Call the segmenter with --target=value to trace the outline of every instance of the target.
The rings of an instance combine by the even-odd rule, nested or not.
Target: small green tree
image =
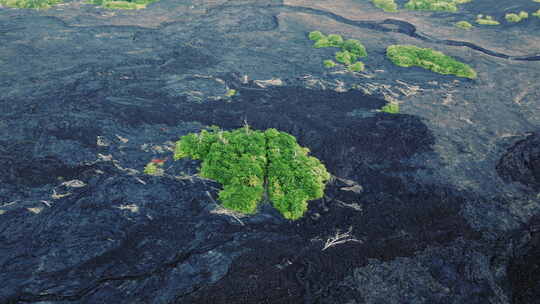
[[[203,160],[199,174],[203,177],[215,180],[223,185],[223,189],[219,193],[219,199],[224,207],[247,214],[255,214],[259,201],[271,200],[273,205],[287,219],[295,220],[303,216],[307,208],[307,201],[322,197],[326,181],[331,177],[324,167],[316,158],[307,155],[309,149],[300,147],[293,136],[275,129],[268,129],[264,132],[252,130],[247,126],[233,131],[223,131],[215,126],[211,127],[210,132],[203,130],[198,134],[190,134],[183,136],[177,141],[174,156],[174,160],[186,157]]]

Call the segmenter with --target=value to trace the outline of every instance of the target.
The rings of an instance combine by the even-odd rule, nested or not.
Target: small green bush
[[[311,40],[319,41],[318,40],[325,37],[324,34],[323,34],[319,31],[313,31],[309,33],[308,38]]]
[[[505,19],[509,22],[515,23],[519,22],[524,19],[528,18],[528,13],[524,11],[522,11],[518,14],[513,13],[509,13],[505,15]]]
[[[348,51],[344,50],[346,51],[339,51],[335,53],[335,59],[339,62],[348,65],[352,64],[355,60],[356,62],[356,55],[353,54]]]
[[[342,42],[343,44],[343,39],[340,35],[334,34],[329,34],[327,37],[329,42],[331,43],[333,47],[341,47]]]
[[[399,104],[395,103],[388,103],[388,104],[382,107],[380,111],[392,114],[398,114],[399,112]]]
[[[458,21],[460,22],[456,22],[454,25],[459,28],[464,29],[469,29],[473,27],[474,26],[470,23],[466,21]]]
[[[377,7],[382,9],[386,12],[396,12],[398,11],[398,7],[394,0],[371,0],[373,4]]]
[[[330,60],[324,60],[323,63],[325,67],[330,68],[337,66],[336,65],[336,63],[334,61]]]
[[[365,48],[358,40],[353,39],[349,39],[345,41],[344,41],[342,45],[340,46],[342,50],[347,51],[354,55],[358,57],[365,57],[367,56],[367,52]]]
[[[410,45],[392,45],[387,48],[387,57],[396,65],[404,67],[418,66],[442,74],[452,74],[460,77],[464,77],[474,79],[477,77],[476,72],[471,67],[437,51],[427,48],[421,48]]]
[[[225,96],[227,97],[231,97],[235,95],[236,95],[237,91],[234,89],[230,89],[226,92]]]
[[[330,40],[327,39],[329,38],[324,37],[319,39],[314,43],[313,47],[318,48],[326,47],[330,47],[334,46]]]
[[[309,149],[298,146],[295,138],[289,134],[272,129],[268,129],[263,132],[249,129],[249,126],[229,132],[220,130],[215,126],[211,126],[211,132],[204,130],[199,134],[189,134],[182,137],[176,144],[174,160],[186,157],[202,160],[200,175],[223,184],[223,188],[218,195],[220,200],[225,208],[248,214],[252,214],[256,212],[259,201],[269,199],[273,205],[287,219],[295,220],[303,216],[307,208],[307,201],[322,197],[325,185],[330,176],[323,164],[315,158],[307,155]]]
[[[359,61],[352,64],[347,67],[349,71],[356,72],[360,72],[364,70],[365,68],[365,64]]]
[[[536,12],[532,13],[532,15],[540,18],[540,10],[539,8]],[[540,2],[540,0],[538,1],[536,2]]]

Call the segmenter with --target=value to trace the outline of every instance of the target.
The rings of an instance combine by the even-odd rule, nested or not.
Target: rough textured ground
[[[540,61],[540,18],[531,18],[519,24],[484,27],[465,32],[452,26],[453,22],[485,13],[499,18],[506,13],[540,6],[525,0],[503,3],[479,0],[464,5],[458,14],[418,12],[383,13],[364,0],[310,1],[185,1],[161,0],[140,11],[112,11],[72,0],[46,11],[0,7],[0,283],[0,303],[130,303],[400,303],[524,303],[540,303]],[[171,161],[174,142],[183,135],[213,124],[231,130],[247,123],[254,129],[276,128],[293,135],[324,163],[333,176],[322,199],[312,201],[304,219],[289,223],[268,205],[255,216],[233,216],[215,202],[221,185],[195,175],[201,162],[189,160]],[[397,43],[435,48],[472,66],[480,76],[474,80],[439,75],[422,69],[397,67],[384,57],[386,46]],[[334,49],[313,49],[306,33],[315,30],[360,40],[368,50],[365,73],[323,68],[322,61],[333,57]],[[165,176],[143,175],[143,167],[153,158],[167,158]],[[377,112],[388,100],[400,103],[401,113],[395,115]],[[330,238],[348,232],[354,240],[323,249]],[[225,97],[228,88],[238,92],[234,97]]]

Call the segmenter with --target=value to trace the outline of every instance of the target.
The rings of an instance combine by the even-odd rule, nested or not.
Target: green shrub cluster
[[[322,197],[325,185],[330,176],[323,164],[317,159],[307,155],[310,149],[300,147],[293,136],[272,128],[263,132],[249,129],[249,126],[229,132],[220,130],[217,126],[212,126],[210,132],[204,130],[199,134],[189,134],[182,137],[176,144],[174,160],[186,157],[203,160],[199,174],[203,177],[215,180],[223,185],[223,189],[219,193],[219,199],[225,208],[248,214],[255,214],[259,201],[269,199],[277,210],[287,219],[295,220],[303,216],[307,208],[307,201]]]
[[[28,8],[42,10],[40,9],[46,10],[52,7],[52,6],[63,2],[62,0],[0,0],[0,4],[3,6],[15,8]]]
[[[481,14],[479,14],[476,19],[476,23],[484,25],[498,25],[501,23],[497,21],[491,16],[485,16]]]
[[[513,13],[508,13],[505,15],[505,19],[509,22],[517,23],[524,19],[528,18],[528,13],[524,11],[520,11],[519,14]]]
[[[461,77],[475,79],[477,76],[476,72],[469,66],[463,63],[457,61],[451,57],[445,55],[441,52],[426,48],[421,48],[410,45],[393,45],[388,47],[386,53],[388,58],[396,65],[404,67],[418,66],[442,74],[452,74]]]
[[[358,40],[352,39],[344,40],[340,35],[334,34],[325,35],[319,31],[313,31],[309,33],[308,38],[316,42],[312,46],[316,48],[329,47],[336,47],[342,50],[335,53],[335,60],[347,66],[350,71],[363,71],[365,67],[363,63],[357,60],[358,58],[367,56],[367,52],[365,48]],[[335,62],[331,60],[326,60],[322,63],[328,68],[336,66]]]
[[[396,12],[398,11],[398,7],[394,0],[371,0],[373,4],[377,7],[382,9],[386,12]]]
[[[532,15],[540,18],[540,10],[539,8],[536,12],[532,13]],[[538,2],[540,2],[539,0]]]
[[[464,29],[469,29],[473,27],[474,26],[470,23],[466,21],[458,21],[460,22],[456,22],[454,25],[459,28]]]

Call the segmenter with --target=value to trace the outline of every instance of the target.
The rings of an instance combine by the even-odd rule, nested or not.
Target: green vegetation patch
[[[386,12],[396,12],[398,11],[398,7],[394,0],[371,0],[372,3],[377,7],[382,9]]]
[[[505,19],[509,22],[516,23],[521,21],[524,19],[528,18],[528,13],[524,11],[520,11],[519,14],[513,13],[508,13],[505,15]]]
[[[536,12],[532,13],[532,15],[540,18],[540,10],[539,8]],[[540,2],[539,0],[538,2]]]
[[[52,6],[63,2],[62,0],[0,0],[0,4],[3,6],[15,8],[28,8],[41,10],[41,9],[45,10],[51,8]]]
[[[359,72],[364,70],[365,68],[365,64],[359,61],[347,66],[348,70],[354,72]]]
[[[410,0],[405,4],[405,8],[411,10],[424,10],[437,11],[441,11],[458,12],[458,4],[466,3],[472,0]]]
[[[388,103],[388,104],[382,107],[380,111],[383,112],[385,112],[391,114],[398,114],[399,112],[399,104],[395,103]]]
[[[476,19],[476,23],[484,25],[498,25],[501,23],[497,21],[491,16],[485,16],[481,14],[479,14]]]
[[[236,95],[237,91],[234,89],[228,89],[225,95],[227,97],[231,97],[235,95]]]
[[[428,48],[421,48],[410,45],[392,45],[387,48],[386,55],[395,64],[402,67],[418,66],[442,74],[450,74],[471,79],[475,79],[477,76],[476,72],[469,66],[454,59],[438,51]]]
[[[174,154],[174,160],[186,157],[203,160],[199,173],[203,177],[215,180],[223,185],[223,189],[219,193],[219,199],[225,208],[248,214],[252,214],[256,212],[259,202],[270,200],[275,208],[287,219],[295,220],[303,216],[307,208],[307,201],[323,197],[325,183],[330,177],[323,164],[317,159],[307,155],[309,149],[298,145],[295,138],[291,135],[272,128],[265,131],[250,130],[248,125],[234,131],[222,131],[216,126],[210,127],[210,132],[204,130],[199,134],[190,134],[183,136],[176,143],[176,148]]]
[[[464,29],[470,29],[474,26],[472,24],[466,21],[459,21],[460,22],[456,22],[454,25],[459,28]]]
[[[335,53],[335,60],[340,63],[345,64],[349,71],[363,71],[365,67],[363,63],[356,60],[360,57],[367,57],[367,52],[364,46],[357,40],[353,39],[343,40],[342,36],[335,34],[330,34],[326,36],[319,31],[313,31],[308,34],[308,39],[316,41],[312,46],[316,48],[329,47],[336,47],[342,50]],[[324,60],[323,63],[325,67],[330,68],[334,67],[338,64],[331,60]]]
[[[335,67],[337,64],[332,60],[324,60],[323,63],[325,67],[330,68]]]

